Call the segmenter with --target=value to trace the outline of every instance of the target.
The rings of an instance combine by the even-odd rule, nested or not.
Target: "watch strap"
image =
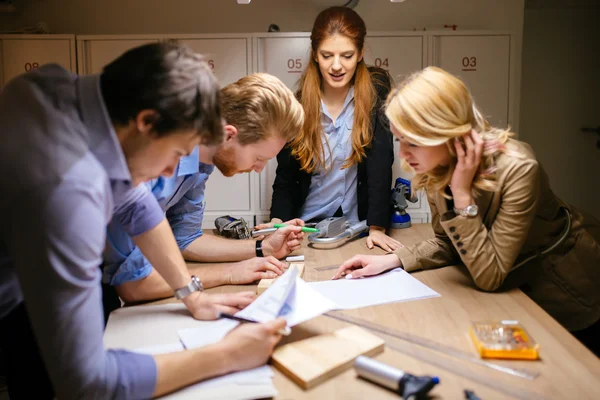
[[[174,296],[179,300],[184,298],[197,291],[202,291],[204,290],[203,286],[201,282],[197,277],[192,275],[192,281],[187,285],[174,291]]]
[[[255,249],[255,253],[257,257],[264,257],[264,254],[262,248],[262,240],[257,240],[256,242]]]

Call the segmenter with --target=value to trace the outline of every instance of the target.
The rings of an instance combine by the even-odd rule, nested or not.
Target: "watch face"
[[[469,217],[473,217],[477,215],[478,211],[478,207],[475,205],[470,205],[466,207],[465,212]]]

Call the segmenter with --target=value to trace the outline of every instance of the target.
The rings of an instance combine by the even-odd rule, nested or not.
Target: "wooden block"
[[[277,278],[272,278],[274,279],[264,279],[260,280],[258,285],[257,288],[257,295],[259,295],[263,293]],[[298,270],[298,275],[299,277],[303,277],[304,269],[304,263],[292,263],[291,265],[290,263],[290,268],[295,265]]]
[[[261,295],[264,291],[266,291],[275,280],[276,279],[264,279],[260,280],[258,285],[257,288],[257,295]]]
[[[272,357],[274,366],[305,390],[309,389],[342,372],[352,367],[355,358],[361,355],[371,356],[383,352],[385,344],[384,340],[357,326],[353,326],[338,330],[332,333],[315,336],[307,339],[287,344],[276,349]]]

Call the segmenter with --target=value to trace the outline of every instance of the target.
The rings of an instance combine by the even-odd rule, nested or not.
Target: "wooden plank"
[[[275,279],[261,279],[257,287],[257,295],[261,294],[270,287],[270,285],[278,278],[273,278]],[[292,263],[291,265],[290,263],[290,268],[295,265],[298,270],[298,275],[299,277],[303,277],[304,271],[304,263]]]
[[[332,333],[319,335],[303,340],[287,344],[276,349],[272,357],[273,365],[304,389],[309,389],[327,380],[352,367],[355,358],[361,355],[371,356],[383,352],[385,344],[384,340],[360,327],[353,326],[337,330]]]

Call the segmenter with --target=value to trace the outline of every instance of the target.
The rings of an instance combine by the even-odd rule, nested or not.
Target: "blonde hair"
[[[446,197],[445,188],[449,185],[457,160],[453,139],[460,138],[473,130],[480,134],[485,143],[479,170],[473,181],[473,190],[496,191],[495,156],[500,153],[507,152],[505,144],[513,134],[510,130],[495,128],[489,124],[473,101],[470,93],[463,81],[442,69],[435,67],[427,67],[404,80],[387,98],[385,113],[390,122],[407,141],[416,145],[429,147],[446,144],[452,160],[449,166],[440,166],[431,171],[415,175],[412,181],[414,190],[424,189],[431,192],[439,191]]]
[[[302,128],[304,121],[304,111],[292,92],[283,82],[273,75],[262,73],[256,73],[244,77],[235,82],[228,85],[221,90],[222,110],[222,115],[227,124],[235,126],[238,131],[238,139],[241,145],[248,145],[276,135],[288,141],[292,140]]]
[[[321,90],[322,78],[316,58],[319,47],[325,39],[339,34],[351,40],[358,50],[359,56],[363,52],[366,29],[366,25],[360,16],[353,10],[347,7],[335,6],[323,10],[316,18],[311,34],[311,52],[309,64],[299,80],[299,89],[297,94],[306,114],[305,122],[302,130],[291,143],[292,155],[298,159],[302,170],[310,173],[319,167],[328,168],[325,164],[325,151],[322,141],[323,128],[321,124]],[[354,102],[355,106],[351,138],[352,142],[352,153],[341,168],[347,168],[362,161],[372,140],[371,113],[377,102],[377,94],[371,78],[371,74],[367,67],[363,57],[357,64],[356,70],[351,82],[354,86]]]

